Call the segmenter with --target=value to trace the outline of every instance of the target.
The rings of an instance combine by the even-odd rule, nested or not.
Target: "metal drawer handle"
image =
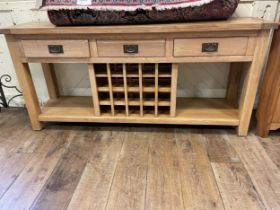
[[[202,46],[202,52],[217,52],[218,50],[218,48],[219,44],[217,43],[203,43]]]
[[[54,54],[63,54],[64,53],[63,46],[64,45],[48,45],[48,47],[49,53]]]
[[[132,44],[128,45],[123,45],[123,47],[124,53],[133,54],[135,54],[139,52],[138,49],[138,45]]]

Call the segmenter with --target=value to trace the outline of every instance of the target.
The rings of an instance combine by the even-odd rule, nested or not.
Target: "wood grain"
[[[121,210],[125,209],[138,210],[145,209],[146,181],[148,170],[148,161],[149,143],[148,145],[149,136],[143,133],[147,129],[137,129],[136,132],[132,130],[127,133],[120,156],[118,162],[110,192],[106,209],[112,209]]]
[[[261,200],[252,182],[243,165],[239,163],[210,163],[212,165],[220,192],[223,199],[223,202],[226,210],[237,210],[235,209],[244,210],[262,210],[266,209]]]
[[[204,137],[200,134],[190,132],[186,132],[183,130],[177,130],[176,135],[179,156],[181,177],[182,190],[185,208],[186,209],[220,209],[220,210],[224,209],[222,200],[220,196],[219,192],[211,166],[207,154]]]
[[[157,63],[155,66],[155,93],[154,97],[155,97],[154,101],[155,109],[155,117],[158,117],[158,112],[159,106],[158,108],[159,102],[159,91],[158,93],[159,89],[159,66]],[[177,77],[176,80],[177,82]]]
[[[19,153],[5,154],[1,148],[0,153],[0,159],[1,163],[0,170],[0,198],[2,197],[9,188],[14,182],[19,175],[20,175],[24,168],[29,162],[32,158],[33,154],[21,154]]]
[[[23,120],[21,115],[16,115],[16,123],[12,117],[8,118],[9,122],[8,124],[13,123],[10,128],[17,129],[12,134],[9,128],[1,125],[2,132],[1,132],[3,139],[0,138],[0,199],[9,188],[13,184],[29,162],[31,161],[34,154],[40,147],[41,144],[43,143],[46,136],[44,133],[34,133],[30,130],[29,126],[19,126],[18,121]],[[4,132],[7,131],[8,133]]]
[[[244,37],[235,37],[231,38],[203,38],[181,39],[174,39],[174,56],[223,56],[227,55],[230,56],[245,55],[247,48],[248,38]],[[217,52],[202,52],[202,47],[203,43],[218,43],[218,47]]]
[[[206,63],[229,62],[252,62],[253,58],[253,56],[217,56],[213,56],[209,55],[211,56],[201,56],[175,57],[171,57],[166,60],[166,57],[93,57],[85,59],[83,58],[62,58],[22,58],[21,60],[22,62],[35,63],[42,63],[40,62],[47,63],[82,63],[80,64],[89,63],[114,63],[118,64],[129,63],[167,63],[165,62],[174,63]]]
[[[122,147],[124,139],[124,132],[117,132],[104,131],[100,131],[97,130],[98,134],[93,136],[99,139],[95,143],[90,156],[89,160],[86,165],[79,182],[67,209],[70,210],[83,209],[100,210],[105,209],[111,188],[112,183],[115,172],[120,154]]]
[[[97,89],[96,77],[95,73],[95,69],[93,64],[89,64],[88,66],[88,70],[89,78],[91,86],[92,97],[94,108],[94,113],[96,116],[100,116],[100,112],[99,99]]]
[[[56,58],[62,57],[79,58],[83,58],[90,57],[89,49],[89,45],[87,40],[22,40],[21,43],[23,50],[23,52],[26,57],[45,58],[51,57]],[[63,48],[63,53],[50,53],[48,47],[50,45],[61,45]]]
[[[110,66],[111,65],[107,63],[106,65],[108,84],[109,91],[110,103],[111,109],[111,113],[114,117],[115,113],[114,100],[113,94],[112,81],[112,79]]]
[[[28,110],[29,116],[33,130],[41,130],[42,128],[42,124],[43,123],[39,122],[38,117],[41,112],[35,88],[33,83],[32,78],[29,67],[27,63],[22,63],[20,59],[21,57],[19,44],[17,40],[12,36],[7,34],[6,38],[7,42],[13,62],[17,75],[19,79],[19,83],[23,92],[24,99]]]
[[[280,171],[267,154],[256,138],[254,137],[248,139],[244,138],[240,138],[234,137],[230,142],[237,152],[247,171],[264,204],[267,209],[280,209]]]
[[[82,26],[77,28],[69,27],[56,27],[49,23],[45,22],[35,23],[21,24],[4,29],[0,29],[0,33],[11,34],[76,34],[113,34],[128,34],[135,33],[139,34],[139,32],[144,33],[173,33],[184,32],[221,31],[226,31],[230,30],[234,31],[247,30],[257,30],[273,28],[277,28],[278,24],[274,22],[268,21],[263,21],[257,18],[232,18],[229,20],[224,21],[220,21],[216,24],[213,24],[213,22],[199,22],[190,24],[186,23],[168,24],[151,24],[135,26],[134,27],[128,26],[116,26],[113,31],[111,26],[102,26],[90,27]]]
[[[101,40],[97,40],[97,44],[98,54],[101,57],[154,57],[158,57],[165,56],[165,40],[131,40],[115,41]],[[137,45],[138,47],[138,53],[125,53],[124,50],[124,45]]]
[[[227,93],[226,98],[228,103],[234,106],[237,106],[238,104],[239,89],[240,87],[241,76],[243,68],[243,63],[231,63],[229,75],[228,80]]]
[[[176,140],[174,134],[166,129],[151,133],[152,137],[149,142],[149,154],[148,173],[147,178],[146,207],[145,209],[150,210],[174,209],[179,210],[183,210],[184,208],[183,197],[181,189],[181,183],[180,164],[177,151]]]
[[[260,98],[257,113],[257,127],[256,131],[259,136],[263,137],[267,137],[270,129],[272,122],[280,123],[280,113],[279,109],[280,101],[280,73],[279,68],[280,62],[279,58],[280,50],[280,31],[279,29],[275,31],[274,36],[272,43],[270,54],[266,71],[260,95]],[[277,124],[276,123],[276,128],[280,128]]]
[[[271,138],[258,138],[259,141],[262,146],[263,147],[270,158],[279,169],[280,169],[280,146],[279,148],[280,143],[279,136],[276,135],[278,134],[277,131],[274,135],[274,133],[269,137]]]
[[[144,90],[143,85],[143,72],[142,65],[140,64],[138,64],[139,81],[139,91],[140,107],[140,115],[142,118],[143,114],[143,88]]]
[[[92,108],[92,97],[61,97],[56,100],[49,100],[42,110],[43,113],[39,116],[40,121],[67,122],[94,122],[127,123],[143,123],[150,124],[154,123],[159,124],[182,124],[225,125],[236,126],[239,124],[237,108],[227,104],[224,99],[214,99],[184,98],[178,98],[177,103],[176,118],[163,114],[156,118],[152,115],[146,115],[141,117],[141,98],[143,98],[142,90],[146,88],[140,87],[135,89],[140,91],[140,115],[133,115],[127,118],[126,114],[118,114],[117,118],[109,114],[103,114],[102,117],[94,116],[94,112]],[[107,87],[106,90],[110,90]]]
[[[94,132],[90,130],[80,130],[80,132],[76,132],[72,133],[71,141],[71,145],[63,155],[61,159],[45,185],[36,199],[34,203],[32,208],[40,210],[47,209],[63,209],[67,207],[70,201],[75,190],[89,158],[91,154],[91,150],[96,140],[94,137]]]
[[[265,59],[267,52],[268,54],[269,40],[269,35],[270,31],[266,30],[268,31],[262,31],[260,35],[258,43],[256,47],[254,59],[252,63],[248,65],[248,68],[243,87],[240,99],[240,104],[239,113],[240,123],[238,127],[238,134],[241,136],[245,136],[247,135],[253,108],[261,74],[262,69],[263,70],[265,63]]]
[[[179,65],[177,64],[173,64],[172,67],[172,71],[171,75],[172,73],[171,80],[171,95],[170,100],[171,104],[170,111],[170,116],[172,117],[176,117],[177,100],[177,89],[178,75],[178,71]]]
[[[47,86],[48,92],[50,98],[58,98],[59,96],[59,91],[58,87],[57,80],[54,67],[52,64],[45,63],[41,63],[43,71]]]
[[[207,154],[211,163],[239,163],[241,162],[239,156],[229,142],[227,136],[224,136],[223,131],[219,132],[211,130],[205,130],[201,132],[205,138],[206,142],[206,146]]]
[[[67,134],[64,138],[62,133],[58,132],[57,134],[49,135],[44,141],[38,153],[33,156],[31,161],[29,162],[16,180],[6,193],[3,196],[0,201],[0,209],[29,209],[42,188],[44,186],[59,160],[64,152],[64,148],[59,146],[63,142],[67,139]],[[55,138],[52,136],[55,135]]]
[[[276,106],[274,105],[273,109],[275,106],[275,109],[276,113],[275,111],[274,115],[272,119],[272,123],[279,124],[280,122],[280,113],[277,108],[280,107],[280,96],[279,98],[280,94],[280,90],[277,98],[276,100],[275,98],[276,102]]]
[[[0,140],[0,209],[68,209],[119,209],[123,210],[146,209],[200,209],[214,210],[219,209],[236,210],[263,209],[270,210],[279,209],[279,196],[280,171],[279,166],[280,154],[279,133],[275,132],[267,139],[258,138],[252,134],[245,138],[235,137],[233,129],[207,129],[200,127],[196,130],[185,127],[179,129],[166,126],[135,126],[97,125],[85,126],[81,124],[48,125],[43,132],[33,132],[26,123],[28,119],[27,113],[22,109],[2,109],[0,120],[1,131]]]
[[[128,95],[128,88],[127,79],[128,81],[127,75],[127,71],[126,66],[127,65],[123,64],[123,75],[124,87],[125,103],[125,107],[126,115],[129,116],[129,109],[128,102],[129,104]]]

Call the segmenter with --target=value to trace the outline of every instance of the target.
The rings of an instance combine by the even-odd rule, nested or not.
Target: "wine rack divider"
[[[108,115],[115,116],[138,117],[151,116],[156,117],[165,116],[176,117],[176,97],[177,83],[178,65],[169,63],[163,64],[154,63],[150,64],[141,63],[137,64],[116,64],[108,63],[106,64],[89,64],[89,70],[95,115],[97,116]]]

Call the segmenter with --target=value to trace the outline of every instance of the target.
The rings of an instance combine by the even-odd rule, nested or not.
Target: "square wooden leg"
[[[53,64],[47,63],[41,63],[44,75],[46,82],[49,95],[50,98],[52,99],[57,98],[59,97],[59,93],[58,88],[57,81]]]
[[[241,136],[246,136],[248,133],[249,126],[253,108],[257,91],[257,90],[259,83],[261,72],[264,66],[266,55],[268,50],[269,40],[269,32],[271,31],[262,31],[258,39],[258,43],[256,47],[255,54],[253,61],[246,67],[248,68],[243,87],[240,101],[239,116],[240,122],[238,128],[238,135]]]
[[[234,106],[237,106],[238,102],[238,95],[240,84],[241,76],[243,68],[243,63],[237,62],[238,63],[233,62],[235,63],[231,63],[229,75],[228,82],[227,93],[226,100],[227,98],[227,103]]]
[[[39,120],[38,118],[41,111],[32,78],[29,67],[27,63],[22,63],[20,53],[20,49],[19,44],[14,38],[12,35],[6,35],[6,39],[14,65],[15,69],[18,79],[20,85],[23,93],[23,95],[30,120],[33,130],[41,130],[42,128],[42,124]]]

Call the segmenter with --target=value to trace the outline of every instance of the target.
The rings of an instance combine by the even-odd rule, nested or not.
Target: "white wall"
[[[219,64],[189,64],[180,66],[179,85],[179,89],[178,94],[181,96],[204,97],[224,97],[226,92],[228,69],[229,65],[225,63],[221,63]],[[48,19],[45,11],[41,11],[35,10],[35,0],[25,1],[27,0],[0,0],[0,27],[2,27],[29,22],[48,21]],[[58,64],[60,65],[56,65],[56,72],[58,76],[58,80],[61,94],[66,95],[90,95],[90,86],[87,73],[86,65]],[[270,20],[275,20],[280,17],[279,0],[267,0],[249,1],[241,0],[238,8],[234,15],[237,17],[258,17]],[[13,79],[12,84],[18,85],[9,53],[5,41],[4,36],[0,35],[0,76],[6,73],[11,75]],[[41,68],[39,64],[31,64],[31,69],[38,95],[41,103],[44,103],[48,98],[47,92]],[[13,105],[20,106],[24,103],[21,98],[18,98]],[[5,90],[8,98],[14,95],[16,93],[10,90]]]

